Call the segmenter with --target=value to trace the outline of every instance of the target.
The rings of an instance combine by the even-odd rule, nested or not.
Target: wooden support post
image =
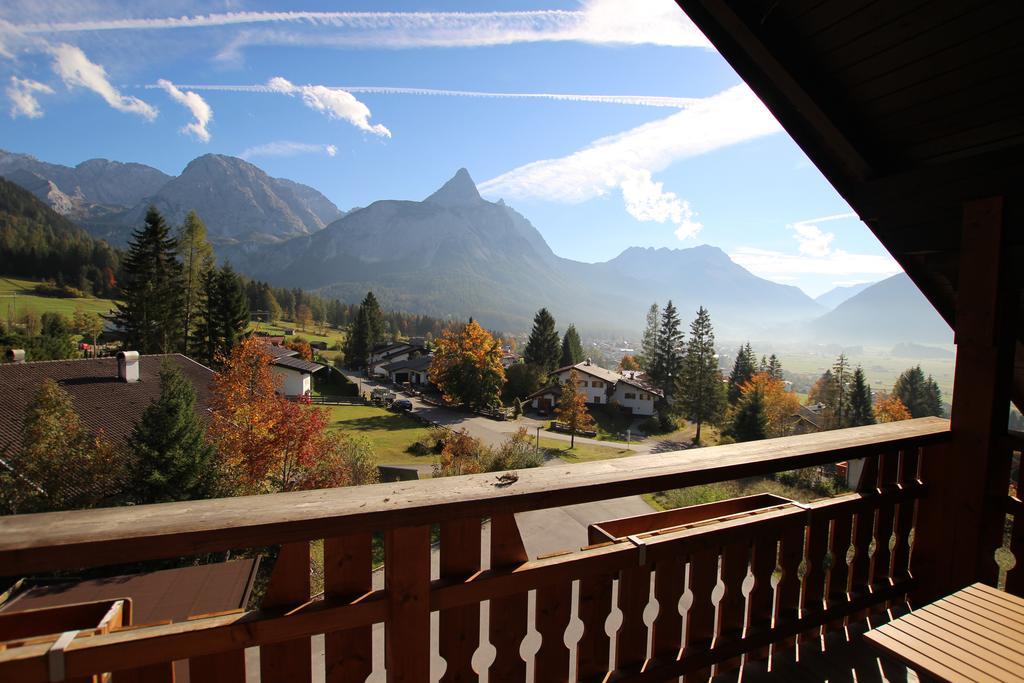
[[[924,458],[922,479],[930,487],[928,497],[920,503],[912,561],[920,587],[913,597],[918,605],[979,580],[992,583],[998,571],[992,554],[1001,543],[1002,529],[1000,507],[1006,496],[1010,460],[1005,438],[1012,380],[1017,297],[1003,244],[1004,221],[1002,196],[966,202],[964,206],[956,312],[956,334],[957,352],[951,418],[952,441],[947,447]]]
[[[262,603],[264,609],[297,607],[310,599],[310,558],[308,541],[281,545],[268,588]],[[311,680],[311,640],[307,637],[289,641],[261,646],[260,651],[261,682],[266,683],[282,683]]]
[[[480,628],[480,603],[473,604],[441,611],[439,615],[439,653],[445,660],[447,665],[442,681],[446,683],[457,683],[477,680],[477,676],[472,667],[472,658],[479,646]],[[474,517],[468,517],[445,522],[440,525],[440,577],[452,581],[464,581],[481,569],[481,519]]]
[[[372,535],[369,531],[351,535],[324,539],[324,582],[325,598],[350,601],[372,590]],[[352,680],[364,681],[372,673],[372,625],[325,633],[325,678],[327,683],[342,683]]]
[[[525,593],[489,600],[489,638],[495,649],[495,658],[489,670],[489,680],[502,681],[525,681],[526,665],[520,654],[521,643],[527,634],[528,597]],[[514,515],[510,513],[496,514],[491,517],[491,568],[506,568],[514,566],[528,559]]]
[[[430,676],[430,591],[431,571],[430,526],[397,528],[385,534],[385,586],[388,602],[388,615],[385,628],[385,642],[387,681],[397,683],[419,683],[428,681]]]

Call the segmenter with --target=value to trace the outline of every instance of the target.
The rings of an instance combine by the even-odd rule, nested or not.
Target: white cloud
[[[679,198],[675,193],[663,191],[663,183],[653,181],[650,172],[645,170],[631,170],[621,181],[620,186],[627,211],[637,220],[643,222],[651,221],[661,223],[670,221],[677,226],[675,234],[680,241],[697,235],[703,225],[693,220],[694,214],[688,201]]]
[[[211,136],[208,130],[208,125],[213,116],[212,108],[200,95],[191,91],[183,91],[166,79],[161,79],[156,83],[169,94],[174,100],[188,109],[195,120],[180,129],[184,133],[190,133],[204,143],[210,141]]]
[[[677,161],[709,152],[723,147],[782,131],[780,125],[746,85],[738,85],[713,96],[694,100],[680,112],[621,133],[596,140],[585,148],[564,157],[531,162],[482,183],[479,188],[484,194],[514,198],[534,198],[566,203],[580,203],[620,189],[630,214],[646,216],[645,220],[672,220],[678,227],[676,233],[681,240],[694,235],[701,227],[694,220],[689,204],[674,193],[665,193],[661,184],[653,182],[651,175]]]
[[[510,93],[383,86],[325,86],[337,90],[341,90],[351,93],[461,97],[507,99],[538,99],[560,101],[614,104],[680,109],[700,102],[700,98],[690,98],[650,95],[604,95],[561,93]],[[179,87],[199,91],[250,92],[273,92],[272,88],[264,84],[251,85],[187,84]],[[158,86],[146,85],[146,89]]]
[[[391,131],[381,124],[370,125],[369,120],[371,113],[367,106],[350,93],[340,89],[319,85],[309,85],[297,86],[282,77],[274,77],[266,84],[270,91],[290,95],[301,94],[304,103],[309,107],[326,115],[330,118],[345,120],[360,129],[383,137],[391,137]]]
[[[123,95],[111,84],[103,66],[91,62],[80,48],[64,43],[48,48],[54,57],[53,70],[69,88],[84,87],[98,94],[113,108],[119,111],[137,114],[149,120],[155,119],[158,113],[157,109],[136,97]]]
[[[711,44],[672,0],[644,0],[638,3],[619,0],[586,0],[579,10],[543,10],[476,12],[371,12],[241,11],[189,16],[35,23],[18,26],[24,33],[43,34],[92,31],[194,29],[235,26],[244,28],[226,49],[225,54],[230,55],[247,46],[282,44],[312,46],[404,48],[489,46],[528,42],[573,41],[601,44],[647,44],[711,49]]]
[[[856,214],[849,212],[800,221],[787,226],[795,232],[794,236],[798,243],[798,249],[801,254],[814,257],[827,256],[831,251],[831,244],[835,237],[834,233],[825,233],[817,225],[826,222],[856,218]]]
[[[782,252],[751,247],[739,247],[730,254],[731,259],[757,275],[774,279],[781,275],[785,276],[814,274],[839,276],[846,275],[892,275],[902,270],[890,255],[859,254],[837,249],[823,256],[811,256],[800,254],[789,254]]]
[[[292,156],[311,153],[324,154],[333,158],[337,153],[337,147],[332,144],[316,144],[287,141],[274,141],[245,149],[239,156],[244,159],[262,156]]]
[[[30,79],[23,79],[11,76],[10,83],[6,89],[6,93],[12,104],[10,111],[11,117],[24,116],[28,118],[39,118],[44,114],[35,94],[54,94],[53,89],[47,85]]]

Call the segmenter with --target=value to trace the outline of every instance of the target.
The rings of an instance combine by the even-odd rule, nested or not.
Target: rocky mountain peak
[[[466,168],[460,168],[453,177],[424,201],[445,206],[471,205],[483,201],[471,176]]]

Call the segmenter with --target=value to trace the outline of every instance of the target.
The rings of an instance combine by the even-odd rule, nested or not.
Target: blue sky
[[[586,0],[582,2],[307,3],[142,1],[136,2],[6,0],[0,8],[0,85],[3,89],[0,147],[71,166],[92,156],[145,163],[175,175],[194,157],[208,152],[243,156],[272,174],[315,186],[344,210],[384,198],[422,199],[464,165],[490,200],[501,197],[531,220],[559,255],[585,261],[609,260],[628,246],[683,248],[705,243],[718,246],[756,274],[819,294],[837,284],[879,280],[899,270],[888,254],[672,0]]]

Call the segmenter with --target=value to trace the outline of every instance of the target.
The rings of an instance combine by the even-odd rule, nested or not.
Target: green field
[[[311,342],[318,341],[326,341],[330,347],[336,343],[344,343],[345,335],[343,331],[328,328],[325,335],[315,334],[311,326],[307,331],[300,330],[297,324],[287,321],[276,321],[272,323],[263,322],[250,324],[250,329],[256,331],[265,332],[272,336],[282,336],[285,329],[291,329],[295,331],[294,336],[301,337],[307,341]]]
[[[564,461],[571,464],[617,458],[637,454],[632,450],[628,450],[624,447],[609,447],[577,442],[575,448],[569,449],[569,442],[555,439],[549,439],[541,438],[540,443],[541,447],[556,455]]]
[[[90,297],[80,298],[57,298],[38,296],[32,291],[39,282],[4,277],[0,277],[0,317],[5,323],[9,320],[17,322],[30,310],[39,316],[48,312],[57,312],[69,317],[79,308],[95,313],[106,314],[115,308],[114,300]]]
[[[373,446],[378,464],[416,465],[433,465],[434,455],[417,456],[407,452],[407,448],[416,441],[428,436],[428,428],[418,421],[399,413],[393,413],[381,408],[370,406],[352,405],[354,406],[329,406],[331,428],[350,432],[367,437]]]

